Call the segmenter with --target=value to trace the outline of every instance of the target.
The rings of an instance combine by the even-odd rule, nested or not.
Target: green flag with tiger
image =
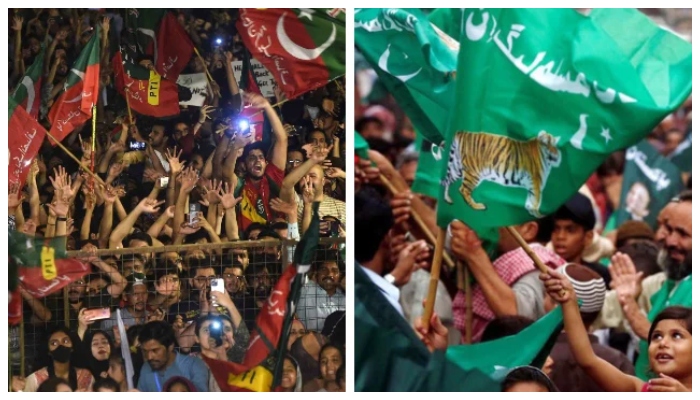
[[[579,188],[611,152],[631,146],[640,141],[668,114],[682,104],[691,91],[692,50],[688,42],[660,28],[635,9],[593,9],[587,17],[572,9],[460,9],[462,25],[453,118],[444,149],[450,155],[443,158],[443,178],[438,208],[438,223],[445,228],[455,217],[465,221],[478,232],[488,228],[519,224],[554,212]]]

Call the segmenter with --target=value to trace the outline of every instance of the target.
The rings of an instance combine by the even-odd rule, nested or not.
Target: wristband
[[[56,221],[59,222],[67,222],[67,217],[57,217]]]

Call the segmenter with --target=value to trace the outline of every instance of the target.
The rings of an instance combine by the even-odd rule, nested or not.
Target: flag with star
[[[663,29],[636,9],[593,9],[588,16],[571,9],[459,9],[464,28],[461,33],[455,96],[449,135],[446,139],[442,170],[442,186],[438,199],[438,223],[445,228],[456,217],[478,231],[493,227],[518,224],[554,212],[579,188],[610,153],[634,145],[646,136],[663,118],[682,104],[692,90],[692,51],[690,43]]]
[[[306,92],[322,86],[328,82],[345,74],[345,10],[338,8],[333,9],[240,9],[240,17],[236,25],[245,46],[256,60],[260,61],[272,74],[277,84],[288,99],[294,98]]]
[[[456,71],[459,43],[429,22],[423,11],[419,9],[363,9],[356,12],[355,19],[355,46],[376,72],[380,81],[392,95],[401,108],[406,113],[416,129],[429,141],[439,146],[447,133],[451,108],[454,97],[455,80],[452,74]],[[395,27],[398,29],[385,29],[381,27]]]
[[[14,91],[12,95],[15,101],[21,105],[32,118],[37,119],[39,110],[41,103],[41,92],[45,53],[46,55],[46,45],[42,44],[39,52]]]

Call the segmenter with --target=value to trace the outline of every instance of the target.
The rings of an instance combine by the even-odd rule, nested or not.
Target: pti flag
[[[38,114],[41,103],[41,89],[45,55],[46,51],[44,43],[41,48],[34,61],[20,81],[12,96],[16,102],[22,106],[32,118],[37,119]]]
[[[31,165],[41,146],[46,135],[46,130],[33,118],[29,115],[21,105],[19,105],[11,95],[8,100],[9,106],[9,124],[8,131],[9,159],[8,181],[11,183],[16,183],[22,186],[25,181]]]
[[[633,9],[593,9],[588,17],[570,9],[464,9],[462,18],[466,25],[461,39],[451,128],[445,142],[447,157],[443,157],[442,181],[438,209],[438,223],[444,227],[457,217],[476,230],[519,224],[554,212],[579,188],[610,153],[637,144],[667,115],[681,104],[691,92],[692,51],[690,44],[672,33],[661,29],[640,12]]]
[[[69,72],[63,91],[52,107],[48,117],[51,124],[50,134],[58,141],[62,140],[73,131],[75,127],[82,124],[92,117],[92,107],[97,104],[99,92],[100,72],[100,29],[98,25],[92,36],[77,58]]]
[[[240,9],[240,16],[236,26],[244,44],[254,58],[262,63],[273,75],[278,85],[287,98],[294,98],[308,91],[313,90],[340,76],[345,74],[345,9]]]

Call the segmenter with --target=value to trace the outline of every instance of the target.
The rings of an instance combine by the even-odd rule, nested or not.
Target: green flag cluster
[[[620,202],[618,210],[617,221],[618,226],[628,220],[644,221],[655,230],[657,226],[657,217],[662,208],[683,189],[683,184],[680,171],[670,160],[663,156],[647,141],[643,141],[629,148],[626,152],[626,157]]]
[[[445,226],[458,217],[476,230],[518,224],[556,211],[586,180],[611,152],[636,144],[662,119],[683,102],[691,91],[692,52],[690,44],[671,33],[661,29],[640,12],[632,9],[594,9],[587,17],[571,9],[466,9],[452,11],[462,13],[463,28],[461,34],[456,93],[452,115],[453,119],[446,142],[450,155],[443,158],[443,187],[438,206],[438,224]]]
[[[446,352],[442,351],[429,352],[405,320],[388,302],[378,288],[357,263],[355,269],[355,391],[432,391],[436,392],[457,391],[500,391],[500,385],[510,369],[528,364],[541,369],[562,327],[562,315],[559,307],[516,335],[476,345],[450,346]]]

